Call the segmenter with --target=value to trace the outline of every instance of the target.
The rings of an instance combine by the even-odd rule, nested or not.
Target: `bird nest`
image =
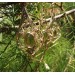
[[[52,47],[57,40],[59,39],[60,35],[60,29],[59,25],[55,22],[54,22],[51,24],[47,23],[47,24],[38,25],[34,26],[34,25],[27,27],[29,28],[23,28],[25,29],[21,28],[21,31],[20,29],[19,34],[22,34],[18,37],[19,39],[18,40],[19,48],[31,58],[35,58],[41,56],[44,52],[48,50],[48,48]]]

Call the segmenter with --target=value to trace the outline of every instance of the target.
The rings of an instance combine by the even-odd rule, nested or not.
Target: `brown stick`
[[[75,12],[75,9],[70,10],[65,12],[66,13],[60,14],[54,17],[55,20],[56,18],[56,20],[61,18],[65,16],[66,15],[64,14],[69,15]],[[44,23],[50,22],[52,19],[52,18],[47,18],[49,19],[44,19],[43,22]],[[35,22],[34,23],[33,21],[34,25],[39,25],[39,21]],[[30,23],[29,23],[24,27],[26,28],[30,26]],[[16,29],[20,26],[16,26],[15,29]],[[9,29],[5,28],[6,29],[8,30],[8,29],[11,30],[9,26],[8,28]],[[0,31],[4,29],[3,28],[0,28]],[[13,27],[12,29],[14,29]]]
[[[60,14],[54,17],[55,20],[59,19],[65,16],[66,15],[64,14],[69,15],[75,12],[75,9],[70,10],[65,12],[66,13]],[[43,19],[43,23],[51,22],[52,20],[52,18],[47,18],[49,19]],[[34,25],[39,25],[40,21],[39,20],[36,22],[34,22],[33,21]],[[30,26],[30,23],[28,23],[26,27],[25,25],[26,28]]]

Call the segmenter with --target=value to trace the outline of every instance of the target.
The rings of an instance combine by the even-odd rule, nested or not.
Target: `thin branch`
[[[75,9],[71,9],[73,10],[66,11],[65,13],[57,15],[58,16],[54,16],[55,21],[56,20],[61,18],[65,16],[66,15],[64,14],[69,15],[75,12]],[[52,18],[47,18],[49,19],[43,19],[43,23],[51,22],[52,20]],[[33,22],[35,26],[36,25],[39,25],[40,21],[38,20],[37,22]],[[30,26],[30,23],[26,24],[28,25],[22,26],[26,28]]]
[[[66,15],[64,14],[69,15],[75,12],[75,9],[70,10],[65,12],[66,13],[60,14],[54,17],[55,20],[59,19],[65,16]],[[15,28],[11,27],[6,27],[0,28],[0,32],[4,32],[13,30],[14,31],[19,28],[19,26],[15,26]],[[44,19],[43,22],[44,23],[50,22],[52,19],[53,18],[47,18],[49,19]],[[39,23],[39,19],[37,22],[33,22],[35,26],[36,25],[39,25],[40,21]],[[28,24],[22,27],[27,28],[32,24],[28,23]]]

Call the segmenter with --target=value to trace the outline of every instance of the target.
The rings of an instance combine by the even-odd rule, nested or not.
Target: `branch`
[[[64,14],[69,15],[75,12],[75,9],[70,10],[65,12],[66,13],[60,14],[54,17],[55,20],[59,19],[65,16],[66,15]],[[46,23],[52,21],[52,18],[47,18],[49,19],[45,19],[44,18],[43,23]],[[39,25],[40,21],[38,20],[37,22],[33,22],[35,26],[36,25]],[[25,25],[26,28],[30,26],[29,22],[26,27]]]
[[[11,27],[4,27],[0,28],[0,34],[1,32],[12,31],[16,31],[19,27],[20,26],[15,26],[15,28]],[[56,20],[61,18],[65,16],[66,15],[64,14],[69,15],[75,12],[75,9],[70,10],[65,12],[66,13],[60,14],[54,17],[55,20],[56,18]],[[52,18],[47,18],[49,19],[44,19],[43,22],[44,23],[50,22],[52,19]],[[38,20],[37,22],[33,22],[34,24],[35,25],[39,25],[40,21]],[[22,27],[27,28],[32,24],[28,23],[28,24]]]

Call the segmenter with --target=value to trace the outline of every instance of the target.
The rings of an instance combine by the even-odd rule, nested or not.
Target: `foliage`
[[[1,14],[0,15],[1,20],[0,23],[0,28],[5,28],[1,31],[0,32],[0,71],[16,71],[14,72],[21,71],[26,71],[24,72],[33,71],[41,71],[39,72],[46,71],[52,71],[50,72],[59,71],[75,71],[75,59],[74,61],[75,54],[74,49],[75,51],[74,41],[75,36],[74,21],[74,17],[71,15],[65,15],[62,19],[56,20],[54,22],[54,18],[53,17],[58,14],[62,13],[66,11],[74,8],[75,7],[75,3],[63,3],[63,10],[61,10],[60,3],[43,3],[37,2],[39,3],[33,2],[35,3],[20,3],[21,2],[14,4],[13,2],[12,4],[6,3],[0,3],[0,5],[2,5],[0,9]],[[49,18],[51,16],[53,21],[48,23],[43,24],[43,19]],[[39,25],[37,25],[35,26],[34,22],[37,22],[35,21],[39,21]],[[59,39],[59,34],[61,34],[61,36]],[[5,8],[3,4],[7,5],[6,6]],[[29,27],[28,25],[29,22]],[[58,41],[55,41],[56,40]]]

